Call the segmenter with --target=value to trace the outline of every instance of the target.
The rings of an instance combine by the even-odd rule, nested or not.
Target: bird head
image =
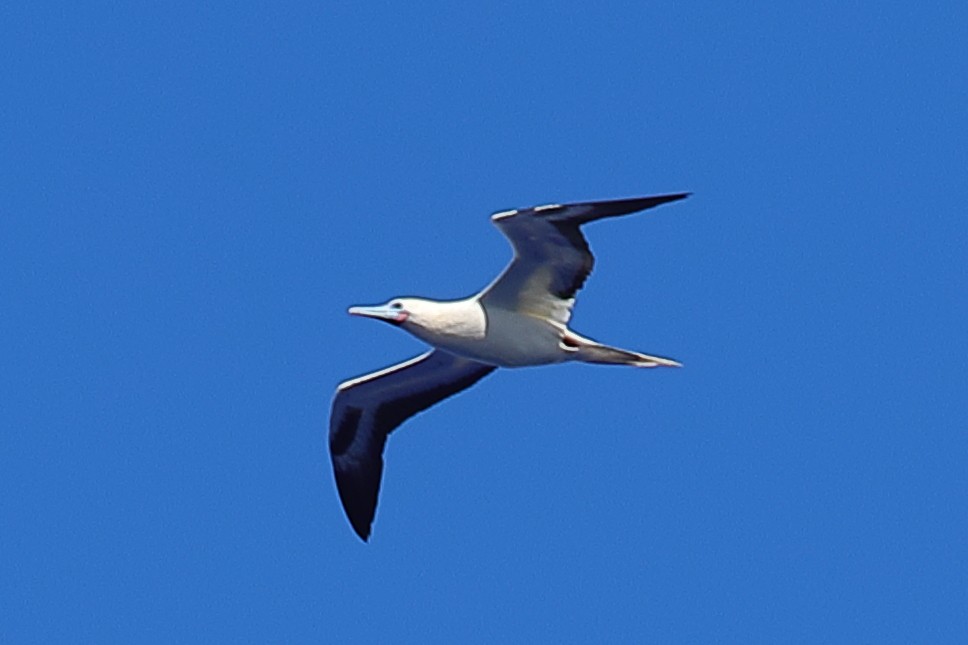
[[[434,303],[418,298],[394,298],[382,305],[372,306],[359,306],[349,307],[348,314],[381,320],[397,326],[410,327],[417,327],[432,326],[434,317]]]
[[[485,334],[486,326],[486,317],[483,308],[475,298],[452,301],[438,301],[409,297],[405,298],[394,298],[384,305],[349,308],[349,314],[382,320],[399,327],[430,344],[439,347],[449,339],[456,337],[465,340],[482,338]]]
[[[402,325],[410,317],[410,313],[406,305],[404,298],[395,298],[382,305],[368,306],[353,306],[348,309],[348,313],[352,315],[370,318],[384,321],[396,325]]]

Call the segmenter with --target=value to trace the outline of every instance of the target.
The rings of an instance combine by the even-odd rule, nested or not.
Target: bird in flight
[[[520,367],[573,361],[639,367],[682,366],[674,360],[603,345],[568,328],[575,297],[593,268],[593,256],[579,227],[595,220],[634,213],[689,196],[689,192],[637,198],[567,204],[554,204],[497,212],[490,219],[510,241],[514,257],[501,274],[481,292],[463,300],[441,301],[412,297],[397,297],[382,305],[351,307],[348,313],[388,322],[426,342],[433,348],[419,356],[381,370],[340,383],[333,401],[329,432],[329,445],[339,497],[354,531],[364,542],[368,539],[375,513],[383,466],[383,454],[388,435],[410,417],[478,382],[498,367]]]

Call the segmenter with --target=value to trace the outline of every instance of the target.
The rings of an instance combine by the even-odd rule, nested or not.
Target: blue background
[[[0,9],[0,491],[0,640],[11,642],[962,642],[968,639],[968,121],[968,10],[963,2],[694,3],[433,3],[153,4],[98,2]],[[573,327],[602,341],[680,359],[683,370],[637,370],[573,365],[497,372],[476,387],[411,421],[392,437],[374,536],[366,546],[353,535],[338,503],[326,448],[327,412],[337,382],[422,352],[420,343],[388,326],[348,317],[344,308],[410,294],[447,298],[469,295],[490,281],[510,256],[506,242],[487,220],[491,211],[543,203],[685,191],[691,199],[585,230],[600,260],[578,303]]]

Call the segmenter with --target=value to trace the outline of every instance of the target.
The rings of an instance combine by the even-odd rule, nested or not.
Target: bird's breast
[[[569,355],[559,347],[560,333],[553,325],[544,320],[516,312],[492,308],[488,308],[486,312],[487,323],[484,337],[459,343],[447,350],[479,361],[506,367],[537,365],[561,362],[568,359]]]
[[[561,330],[552,323],[541,317],[498,307],[483,307],[477,299],[450,303],[438,303],[432,318],[424,316],[422,325],[405,325],[406,330],[435,347],[451,353],[484,363],[507,367],[538,365],[566,361],[571,355],[560,347]]]

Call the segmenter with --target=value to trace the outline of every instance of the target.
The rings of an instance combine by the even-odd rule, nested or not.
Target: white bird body
[[[570,354],[560,348],[560,342],[564,327],[553,322],[527,313],[509,311],[494,307],[485,310],[478,296],[455,301],[436,301],[412,298],[397,299],[410,314],[400,327],[434,347],[460,356],[491,365],[503,367],[515,367],[563,362],[571,359]]]
[[[688,192],[632,199],[545,206],[496,213],[491,220],[511,242],[515,255],[502,274],[480,293],[462,300],[438,301],[421,298],[395,298],[383,306],[350,308],[350,313],[393,323],[435,348],[425,354],[382,370],[341,383],[336,392],[330,422],[330,448],[340,499],[355,531],[364,541],[368,538],[375,511],[383,464],[382,455],[388,435],[407,418],[468,387],[499,367],[518,367],[575,361],[639,367],[680,366],[677,361],[603,345],[567,328],[576,295],[592,269],[593,257],[579,226],[590,221],[632,213],[687,197]]]

